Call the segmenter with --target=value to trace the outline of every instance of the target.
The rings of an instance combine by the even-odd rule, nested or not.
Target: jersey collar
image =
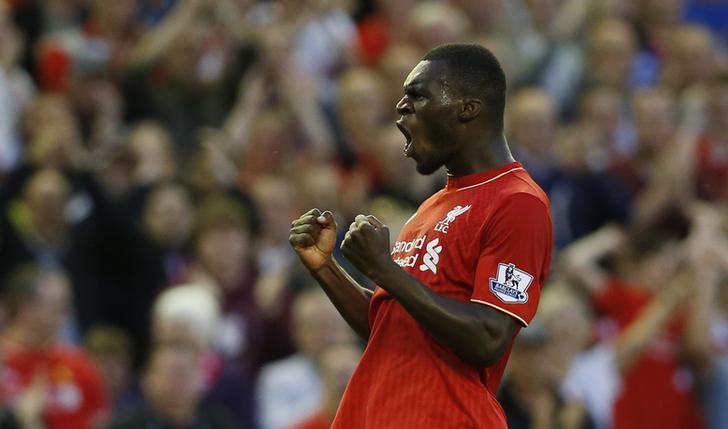
[[[454,176],[448,175],[445,189],[450,190],[456,190],[468,187],[487,183],[515,170],[524,169],[520,162],[514,161],[493,169],[462,176]]]

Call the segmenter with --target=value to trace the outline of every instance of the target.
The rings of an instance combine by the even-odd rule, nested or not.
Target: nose
[[[399,101],[396,106],[396,110],[397,114],[402,115],[404,115],[412,112],[412,109],[410,104],[407,99],[407,97],[405,94]]]

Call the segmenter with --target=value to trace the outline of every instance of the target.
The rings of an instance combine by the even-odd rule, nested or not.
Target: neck
[[[503,133],[487,136],[485,144],[479,141],[472,144],[463,145],[463,150],[455,157],[446,164],[446,168],[449,175],[456,176],[462,176],[493,169],[514,161],[514,160]]]

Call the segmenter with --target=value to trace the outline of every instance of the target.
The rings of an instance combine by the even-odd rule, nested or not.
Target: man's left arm
[[[490,279],[476,279],[473,301],[464,302],[437,293],[402,269],[389,256],[389,231],[376,217],[359,215],[351,226],[342,244],[342,252],[360,271],[393,296],[425,329],[462,359],[476,365],[489,366],[497,362],[506,350],[519,326],[527,323],[523,317],[498,305],[492,305],[479,299],[483,288],[477,285],[487,284]],[[480,259],[475,277],[482,276],[488,272],[497,278],[498,262],[515,262],[525,257],[545,259],[541,249],[550,248],[551,227],[547,209],[541,206],[541,218],[530,206],[533,202],[529,200],[525,203],[530,211],[522,212],[522,201],[517,201],[506,209],[489,232],[490,240],[496,244],[496,249],[488,249]],[[502,244],[513,240],[534,240],[549,241],[546,245],[542,243],[532,245],[528,242],[519,244],[524,251],[513,250],[513,246]],[[513,213],[527,213],[525,222],[513,222]],[[541,287],[533,284],[534,291]],[[513,252],[522,253],[519,255],[509,255]],[[532,300],[537,302],[538,295]]]
[[[496,363],[506,350],[508,345],[515,334],[518,326],[516,320],[510,316],[494,309],[477,303],[459,301],[437,293],[400,268],[392,261],[392,267],[383,270],[373,278],[379,286],[385,289],[432,335],[452,350],[463,360],[481,366],[490,366]]]

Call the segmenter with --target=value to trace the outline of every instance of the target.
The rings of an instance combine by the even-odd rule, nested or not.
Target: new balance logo
[[[420,271],[432,271],[435,275],[437,272],[437,265],[440,259],[439,255],[442,250],[442,246],[439,246],[439,238],[437,238],[427,243],[426,248],[426,252],[423,256],[423,263],[419,267]]]

